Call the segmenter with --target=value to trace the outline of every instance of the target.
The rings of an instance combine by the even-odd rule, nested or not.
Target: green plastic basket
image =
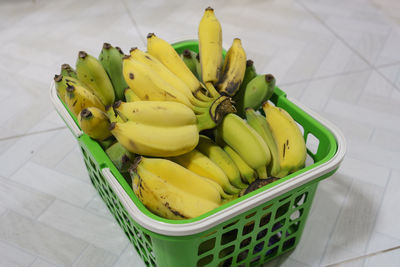
[[[276,87],[271,101],[288,112],[303,130],[309,157],[312,164],[290,175],[196,218],[176,221],[162,218],[150,212],[138,199],[129,185],[113,164],[99,144],[81,131],[74,116],[68,110],[58,97],[53,83],[50,91],[52,100],[58,112],[77,139],[92,183],[142,259],[147,266],[169,266],[173,267],[184,266],[258,266],[296,247],[300,240],[311,206],[317,186],[319,181],[332,175],[337,169],[345,154],[345,140],[337,128],[312,111],[289,99],[283,91]],[[198,52],[198,41],[185,41],[173,44],[178,53],[188,49]]]

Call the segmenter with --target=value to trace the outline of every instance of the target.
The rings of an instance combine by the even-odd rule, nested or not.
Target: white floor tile
[[[78,206],[84,207],[92,199],[96,192],[92,186],[70,176],[65,175],[49,169],[43,166],[30,162],[28,162],[11,177],[12,180],[30,187],[42,192],[63,200]]]
[[[0,266],[30,266],[35,259],[35,258],[36,257],[31,254],[24,252],[20,249],[16,247],[10,245],[4,242],[0,242]]]
[[[84,163],[83,156],[81,151],[77,144],[76,144],[74,149],[63,159],[59,162],[55,168],[55,170],[66,175],[68,175],[78,179],[86,183],[90,183],[88,172]]]
[[[370,239],[367,251],[368,254],[377,252],[395,247],[399,246],[400,244],[400,239],[393,238],[392,236],[388,236],[388,235],[376,232],[373,232]]]
[[[400,266],[400,248],[398,248],[398,249],[369,257],[365,260],[365,262],[364,267],[373,267],[377,266],[394,267]]]
[[[87,243],[78,238],[75,238],[70,235],[57,230],[42,223],[34,221],[12,212],[9,212],[4,215],[0,221],[0,240],[2,240],[19,247],[35,255],[38,255],[44,258],[61,265],[70,265],[81,253],[87,245]]]
[[[73,265],[75,267],[89,267],[87,266],[100,267],[113,266],[113,264],[117,258],[117,256],[108,252],[104,250],[91,245],[88,246],[88,247],[82,254],[79,258]]]
[[[39,221],[78,238],[80,238],[95,246],[106,250],[114,254],[119,255],[126,246],[128,242],[128,240],[117,223],[103,218],[87,212],[86,210],[78,208],[61,201],[56,200],[39,218]]]
[[[44,260],[40,258],[37,258],[30,267],[55,267],[62,266],[57,264],[56,264],[53,262],[49,262],[48,260]]]
[[[95,214],[103,217],[112,221],[116,220],[115,219],[108,209],[104,202],[100,196],[101,195],[95,195],[95,196],[89,203],[86,207],[87,210]]]
[[[130,265],[134,266],[135,267],[144,267],[145,265],[143,261],[139,255],[137,253],[134,247],[130,244],[129,243],[127,247],[117,261],[113,266],[116,267],[124,267]]]

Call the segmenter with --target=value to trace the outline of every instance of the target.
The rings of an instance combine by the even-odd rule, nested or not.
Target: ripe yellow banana
[[[84,109],[79,113],[78,118],[78,122],[82,130],[88,135],[92,138],[97,140],[102,141],[112,136],[112,135],[109,129],[110,124],[110,120],[108,118],[107,114],[101,110],[95,107],[89,107]]]
[[[114,104],[115,97],[114,90],[111,82],[106,72],[100,62],[94,57],[90,55],[83,51],[80,51],[78,57],[76,64],[76,70],[79,81],[80,81],[87,86],[89,90],[93,92],[100,100],[105,106]]]
[[[247,185],[243,183],[241,179],[241,175],[239,170],[235,164],[226,152],[212,140],[208,137],[200,134],[198,146],[195,148],[205,155],[217,165],[222,169],[228,178],[231,184],[238,188],[242,189],[247,187]]]
[[[65,102],[70,111],[77,117],[82,109],[90,107],[96,107],[105,112],[105,107],[97,97],[90,91],[84,87],[80,85],[72,85],[69,83],[67,83]]]
[[[263,105],[263,109],[266,115],[266,119],[269,125],[278,148],[280,164],[280,171],[277,177],[283,177],[304,167],[307,153],[304,138],[294,119],[286,111],[281,108],[273,106],[270,102],[265,102]]]
[[[134,121],[139,123],[169,127],[189,125],[193,125],[197,123],[196,116],[192,110],[183,104],[177,102],[167,101],[145,101],[125,102],[117,101],[113,107],[117,114],[125,121]]]
[[[81,85],[81,83],[76,79],[71,77],[60,75],[55,75],[54,79],[55,83],[56,90],[58,95],[63,102],[65,102],[66,88],[68,87],[67,83],[71,85]]]
[[[222,70],[222,76],[220,80],[217,85],[217,88],[220,94],[231,96],[234,96],[239,89],[244,77],[245,72],[246,68],[246,55],[245,51],[242,46],[240,38],[235,38],[231,46],[226,55]]]
[[[112,106],[107,106],[105,109],[105,111],[111,123],[112,122],[124,122],[126,121],[122,119],[114,110]]]
[[[270,152],[268,147],[256,131],[248,125],[245,121],[235,114],[230,113],[225,116],[221,123],[217,128],[217,135],[227,144],[234,149],[249,166],[257,172],[259,178],[268,178],[266,168],[270,161]]]
[[[172,127],[174,126],[165,126],[146,124],[134,121],[128,121],[123,123],[113,122],[110,126],[111,132],[120,143],[129,151],[133,153],[147,156],[168,157],[180,155],[188,152],[194,149],[197,145],[199,136],[198,129],[196,124]]]
[[[214,10],[210,7],[206,8],[203,16],[199,24],[198,32],[199,46],[200,61],[201,67],[202,79],[205,84],[209,83],[216,84],[219,80],[221,74],[222,62],[222,31],[221,26],[219,22],[214,13]]]
[[[222,169],[206,156],[197,150],[195,149],[187,153],[171,158],[171,160],[181,165],[191,171],[205,177],[215,181],[222,187],[224,191],[230,194],[236,194],[240,192],[240,189],[236,188],[230,183],[228,178]]]
[[[124,90],[124,94],[126,102],[142,101],[141,100],[136,94],[135,94],[133,90],[128,87]]]
[[[243,180],[247,181],[250,185],[257,177],[256,173],[232,148],[227,145],[225,145],[223,149],[230,157],[232,159],[239,170]]]

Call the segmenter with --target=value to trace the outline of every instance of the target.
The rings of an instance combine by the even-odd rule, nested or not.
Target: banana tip
[[[124,55],[122,59],[125,60],[130,58],[132,56],[130,55]]]
[[[249,67],[253,66],[254,64],[254,62],[253,61],[249,59],[249,60],[246,61],[246,66]]]
[[[275,78],[272,74],[266,74],[265,77],[266,82],[270,82],[276,79]]]
[[[182,54],[184,54],[182,55],[186,58],[191,58],[191,54],[189,49],[185,49]]]
[[[91,111],[88,109],[86,108],[82,110],[81,113],[81,117],[84,118],[90,118],[92,115]]]
[[[157,36],[153,33],[148,33],[147,38],[152,38],[154,35],[154,37]]]
[[[114,109],[119,107],[121,105],[122,101],[120,100],[116,101],[113,105],[113,107]]]
[[[61,65],[61,69],[71,69],[71,66],[69,64],[65,63]]]
[[[211,7],[209,6],[204,10],[207,11],[213,11],[215,10]]]
[[[131,53],[132,52],[138,49],[137,47],[132,47],[129,52]]]
[[[65,84],[67,85],[66,90],[68,92],[72,92],[76,89],[75,88],[74,86],[69,84],[70,83]]]
[[[78,55],[80,59],[81,58],[85,58],[88,54],[84,51],[79,51]]]
[[[109,127],[109,129],[110,131],[114,130],[116,126],[116,122],[112,122]]]
[[[117,46],[115,48],[118,50],[121,55],[125,55],[124,54],[121,48]]]
[[[60,82],[62,80],[63,76],[61,75],[55,74],[54,79],[55,82]]]
[[[112,45],[110,43],[106,43],[106,41],[103,45],[103,49],[108,49],[112,48]]]

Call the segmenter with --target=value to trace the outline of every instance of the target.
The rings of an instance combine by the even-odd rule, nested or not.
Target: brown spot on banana
[[[107,49],[107,50],[113,47],[110,45],[112,44],[106,43],[103,44],[103,49]]]
[[[133,73],[129,73],[129,77],[132,81],[134,78],[134,74]]]
[[[184,216],[184,215],[170,207],[170,206],[168,202],[167,202],[163,204],[165,205],[164,206],[173,213],[173,214],[182,218],[188,218]]]

